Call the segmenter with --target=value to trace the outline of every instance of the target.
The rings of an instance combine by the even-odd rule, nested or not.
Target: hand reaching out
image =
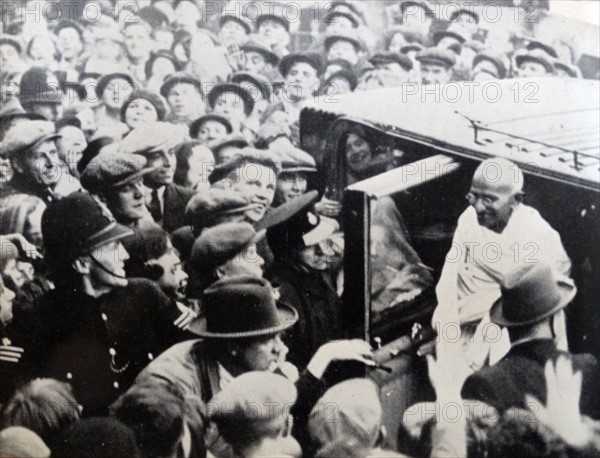
[[[323,345],[319,348],[307,366],[307,370],[313,374],[316,378],[320,379],[323,375],[329,365],[333,361],[358,361],[370,366],[375,366],[376,364],[373,359],[372,349],[368,343],[359,339],[343,340],[330,342]]]

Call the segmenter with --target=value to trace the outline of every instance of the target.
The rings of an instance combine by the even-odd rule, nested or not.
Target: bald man
[[[559,235],[541,216],[535,209],[523,204],[523,173],[513,162],[499,158],[492,158],[482,162],[475,172],[470,191],[466,197],[470,205],[459,218],[457,228],[436,290],[438,305],[434,313],[432,323],[437,330],[441,340],[453,340],[459,326],[467,351],[472,353],[473,367],[480,366],[488,356],[493,360],[498,359],[508,347],[498,350],[497,354],[487,355],[485,348],[490,346],[481,340],[486,338],[489,343],[500,342],[499,329],[491,329],[488,313],[492,305],[500,296],[500,286],[535,264],[543,261],[552,266],[558,278],[569,280],[571,263],[564,249]],[[566,336],[562,344],[566,347]]]

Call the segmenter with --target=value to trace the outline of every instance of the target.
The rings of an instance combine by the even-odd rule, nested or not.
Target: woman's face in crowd
[[[129,103],[125,112],[125,122],[129,127],[134,128],[146,123],[153,122],[158,120],[158,114],[153,104],[148,100],[140,98],[141,99],[136,99]]]
[[[102,95],[102,102],[108,107],[114,109],[120,109],[125,99],[131,95],[134,89],[134,88],[130,82],[121,78],[116,78],[110,81],[109,81]]]
[[[58,53],[53,41],[49,38],[44,36],[39,36],[34,38],[29,51],[29,54],[33,64],[39,66],[46,68],[51,67],[56,62],[55,55]]]
[[[349,134],[346,144],[346,160],[348,166],[352,172],[358,172],[364,169],[370,162],[372,158],[371,146],[360,136],[353,134]]]
[[[16,48],[10,44],[5,43],[0,45],[0,67],[6,71],[8,71],[15,67],[20,60],[19,54]]]
[[[276,198],[277,202],[282,203],[289,201],[305,193],[307,188],[307,178],[305,173],[301,172],[294,172],[290,173],[282,172],[277,179]]]
[[[199,130],[197,135],[197,139],[201,141],[205,144],[217,140],[219,140],[227,136],[227,130],[226,126],[221,123],[213,120],[209,120],[204,122]]]
[[[64,28],[60,30],[58,35],[60,52],[64,58],[71,59],[75,58],[82,52],[83,46],[80,36],[76,29],[72,28]]]
[[[156,50],[170,50],[172,46],[174,40],[173,33],[169,30],[163,29],[153,31],[154,45]]]
[[[206,190],[211,186],[208,178],[214,168],[215,164],[214,158],[211,152],[206,147],[199,145],[192,149],[192,155],[189,159],[189,167],[187,180],[191,187],[197,191],[202,190]]]
[[[199,112],[199,107],[203,107],[204,105],[200,94],[194,85],[186,83],[181,83],[179,84],[175,84],[170,90],[168,94],[167,100],[174,115],[180,117],[186,117]]]
[[[244,109],[244,102],[238,94],[231,92],[223,92],[217,99],[212,113],[217,114],[232,120],[243,121],[246,117]]]
[[[142,182],[142,178],[134,182],[129,183],[119,188],[108,200],[108,204],[109,208],[117,220],[125,225],[136,221],[148,215],[148,211],[145,205],[145,192]]]

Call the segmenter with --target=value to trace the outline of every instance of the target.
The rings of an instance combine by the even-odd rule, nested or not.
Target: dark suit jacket
[[[582,390],[580,402],[581,413],[589,416],[595,419],[599,418],[600,411],[599,407],[598,384],[600,380],[598,362],[592,354],[571,354],[558,350],[553,341],[546,339],[539,339],[526,342],[513,346],[505,357],[494,366],[486,367],[470,376],[466,381],[462,389],[462,399],[473,399],[483,401],[495,407],[502,413],[512,407],[526,408],[525,401],[525,394],[531,394],[545,404],[547,391],[544,370],[546,362],[551,359],[555,362],[559,355],[567,356],[571,361],[574,369],[582,372]]]
[[[171,232],[187,224],[185,218],[185,209],[188,202],[195,193],[193,190],[185,188],[175,184],[171,184],[165,187],[162,227],[166,232]]]

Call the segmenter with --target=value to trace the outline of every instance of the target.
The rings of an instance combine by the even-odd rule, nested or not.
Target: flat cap
[[[322,61],[320,55],[316,53],[297,53],[295,54],[289,54],[283,57],[279,63],[278,67],[281,75],[285,78],[294,64],[298,62],[303,62],[308,64],[314,68],[319,75],[322,70]]]
[[[124,43],[124,39],[123,34],[118,31],[115,27],[110,26],[108,27],[94,27],[94,37],[96,42],[103,40],[108,40],[113,41],[120,44]]]
[[[232,93],[241,98],[244,104],[244,111],[247,117],[249,116],[254,108],[255,101],[248,89],[236,83],[219,83],[208,93],[208,102],[211,108],[214,108],[219,97],[225,93]]]
[[[450,22],[455,22],[458,17],[462,15],[468,15],[474,18],[477,24],[478,22],[479,24],[479,14],[472,9],[463,8],[459,8],[459,9],[452,12],[449,18]]]
[[[408,71],[412,70],[413,66],[412,60],[405,54],[401,54],[390,52],[381,52],[372,56],[369,60],[370,63],[376,67],[381,65],[385,65],[391,63],[395,63],[399,64],[402,68]]]
[[[423,45],[417,42],[407,44],[400,49],[401,53],[406,54],[413,51],[420,52],[424,49]]]
[[[229,189],[224,189],[211,187],[204,193],[194,195],[188,203],[185,210],[186,220],[190,222],[194,228],[198,233],[202,228],[210,227],[223,222],[226,222],[222,220],[238,215],[242,215],[248,210],[255,208],[256,204],[251,204],[249,198],[240,192]]]
[[[245,52],[254,52],[262,55],[266,62],[274,66],[277,66],[280,57],[269,48],[261,43],[255,40],[248,40],[246,43],[240,46],[240,49]]]
[[[202,86],[200,80],[199,80],[190,74],[185,72],[176,72],[166,77],[160,89],[160,93],[163,97],[167,98],[169,92],[174,85],[183,83],[190,84],[196,87],[200,94],[202,94]]]
[[[241,149],[239,153],[231,159],[223,163],[216,166],[209,177],[209,182],[213,184],[224,179],[232,172],[237,169],[245,166],[249,164],[259,164],[270,168],[274,171],[276,175],[280,173],[281,169],[280,165],[271,153],[267,150],[261,150],[254,148],[247,147],[242,149]]]
[[[92,194],[99,194],[108,190],[117,188],[126,184],[134,181],[153,171],[153,167],[145,167],[147,161],[143,156],[130,154],[110,153],[101,153],[91,160],[81,175],[80,181],[82,186]]]
[[[578,67],[571,65],[565,63],[560,61],[557,61],[554,63],[555,69],[565,71],[570,77],[575,78],[579,78],[580,76]]]
[[[257,242],[265,237],[265,230],[263,229],[257,232],[251,224],[246,222],[227,222],[210,227],[205,228],[194,243],[189,260],[192,266],[204,271],[217,268],[233,258],[244,250],[249,244]]]
[[[540,64],[544,66],[547,72],[552,74],[555,70],[553,60],[546,52],[539,49],[535,49],[523,54],[519,54],[515,56],[515,61],[519,69],[523,63],[528,62],[535,62]]]
[[[456,63],[456,58],[454,54],[450,51],[446,49],[435,47],[425,49],[417,54],[416,58],[419,62],[426,63],[441,65],[448,67],[453,67]]]
[[[223,116],[211,113],[200,117],[192,122],[189,127],[189,134],[191,138],[196,138],[200,130],[205,122],[212,121],[218,122],[222,124],[226,128],[227,134],[231,134],[233,130],[231,123],[228,119]]]
[[[0,156],[10,158],[17,154],[23,153],[33,148],[46,141],[55,140],[62,136],[56,132],[54,124],[48,121],[34,120],[25,120],[10,128],[7,132],[0,148]]]
[[[306,172],[315,172],[317,171],[315,159],[308,153],[290,144],[287,148],[278,148],[275,152],[281,164],[281,173]]]
[[[167,150],[188,139],[188,128],[181,125],[176,125],[165,122],[158,121],[156,122],[146,123],[135,128],[122,140],[114,145],[115,150],[121,153],[142,154]],[[112,150],[113,145],[108,146]]]
[[[245,148],[249,146],[248,141],[242,135],[236,134],[232,134],[220,140],[210,144],[209,146],[215,156],[219,154],[221,150],[227,147]]]
[[[327,52],[335,42],[340,41],[345,41],[350,42],[354,46],[357,51],[364,50],[365,47],[362,41],[357,37],[355,33],[344,31],[335,31],[337,32],[327,34],[324,40],[324,47]]]
[[[360,20],[358,15],[349,11],[340,10],[336,11],[334,10],[327,14],[323,19],[323,23],[328,25],[335,22],[335,17],[343,17],[349,20],[352,24],[353,28],[358,28],[360,24],[361,20]]]
[[[498,72],[498,77],[503,80],[506,76],[507,72],[506,66],[500,57],[494,54],[487,51],[483,51],[475,56],[473,63],[473,68],[480,63],[484,61],[487,61],[491,63],[497,68]]]

